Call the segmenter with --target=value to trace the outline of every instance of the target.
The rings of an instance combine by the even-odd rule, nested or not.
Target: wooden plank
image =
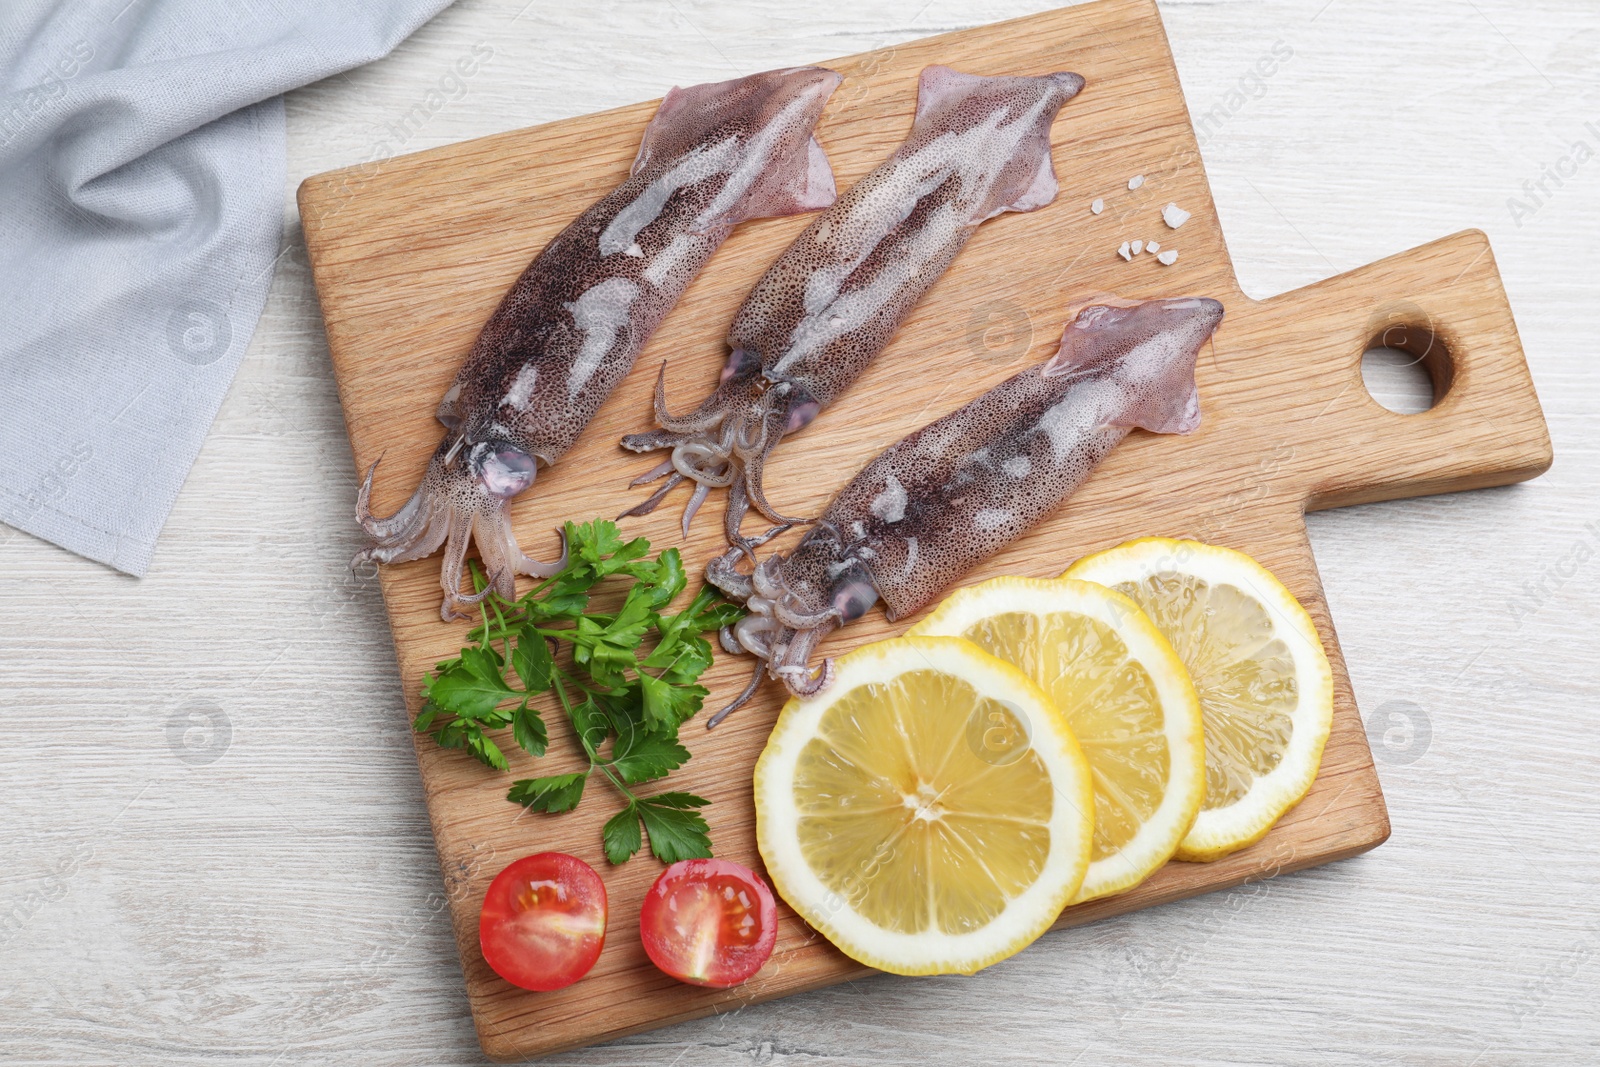
[[[1551,449],[1491,253],[1481,233],[1460,234],[1264,303],[1244,298],[1235,280],[1159,18],[1149,0],[1107,0],[826,63],[847,75],[819,129],[842,187],[866,173],[905,135],[919,69],[934,61],[985,74],[1075,70],[1089,82],[1056,123],[1053,155],[1063,194],[1047,209],[986,224],[853,392],[777,453],[768,472],[777,507],[813,513],[871,454],[1047,353],[1071,305],[1098,291],[1134,297],[1194,292],[1223,299],[1229,314],[1199,369],[1205,427],[1189,439],[1131,437],[1063,510],[975,574],[1056,574],[1079,555],[1139,534],[1190,535],[1247,550],[1273,568],[1309,609],[1331,654],[1336,684],[1335,728],[1314,790],[1261,844],[1212,865],[1171,864],[1133,892],[1069,910],[1061,924],[1082,922],[1354,854],[1384,840],[1389,823],[1303,526],[1305,508],[1506,483],[1546,469]],[[653,102],[314,177],[301,186],[300,208],[357,465],[386,454],[374,502],[384,511],[403,501],[439,436],[432,409],[499,296],[543,243],[626,172]],[[602,804],[560,818],[528,817],[503,799],[507,779],[425,741],[416,748],[475,1018],[485,1050],[497,1059],[537,1055],[836,982],[862,972],[784,908],[775,958],[750,985],[722,992],[681,986],[649,965],[631,924],[658,866],[647,859],[608,869],[598,846]],[[715,381],[726,326],[749,285],[807,221],[770,220],[741,227],[685,296],[576,449],[513,508],[520,539],[535,556],[553,543],[543,532],[564,519],[617,514],[639,498],[625,483],[649,462],[616,448],[617,437],[647,425],[653,366],[667,358],[670,395],[690,401]],[[477,908],[488,881],[512,857],[555,848],[587,858],[606,875],[614,912],[609,943],[594,973],[570,989],[544,995],[517,990],[491,974],[476,947]],[[712,735],[688,728],[691,786],[706,795],[718,853],[757,866],[748,774],[781,700],[771,688]],[[437,558],[384,570],[382,585],[412,712],[422,672],[459,646],[464,627],[438,623]],[[1385,329],[1389,340],[1424,354],[1450,388],[1431,412],[1400,417],[1373,403],[1360,383],[1360,352]],[[1115,257],[1121,240],[1155,237],[1181,253],[1174,267]],[[900,630],[874,614],[829,643],[835,653]],[[627,526],[662,546],[679,540],[672,506]],[[725,657],[707,674],[714,700],[737,691],[748,663]],[[683,549],[694,564],[720,547],[717,523],[703,518]],[[540,774],[568,769],[573,744],[558,728]],[[1158,214],[1172,200],[1194,214],[1180,231],[1167,230]],[[532,760],[514,755],[513,770],[531,774]]]

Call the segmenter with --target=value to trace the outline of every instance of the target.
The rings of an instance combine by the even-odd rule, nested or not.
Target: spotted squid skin
[[[370,469],[358,503],[358,519],[374,541],[356,558],[390,562],[419,558],[445,545],[442,616],[456,617],[477,598],[460,594],[461,568],[469,542],[476,542],[494,591],[513,596],[515,573],[547,574],[560,565],[533,562],[517,547],[505,503],[532,485],[538,464],[553,465],[571,448],[601,405],[632,367],[639,350],[723,240],[743,220],[827,207],[835,197],[831,170],[812,132],[841,75],[821,68],[803,66],[669,92],[646,130],[629,177],[551,240],[518,278],[484,327],[437,409],[446,432],[415,495],[396,515],[382,520],[369,512]]]
[[[763,559],[748,580],[733,570],[735,552],[713,561],[707,578],[752,605],[752,613],[731,638],[745,650],[768,655],[768,669],[799,694],[813,692],[828,673],[812,671],[804,659],[824,634],[859,617],[881,600],[891,621],[913,613],[1051,512],[1078,488],[1106,455],[1134,428],[1181,435],[1198,428],[1200,415],[1194,375],[1197,353],[1222,319],[1223,305],[1208,298],[1176,298],[1132,304],[1109,302],[1086,306],[1067,327],[1056,356],[1001,383],[973,402],[898,441],[859,471],[790,554]]]
[[[630,177],[556,236],[524,272],[485,327],[455,381],[462,388],[455,403],[471,441],[507,430],[516,443],[545,463],[554,463],[573,445],[602,402],[629,371],[639,349],[736,224],[750,218],[815,209],[835,199],[831,172],[811,133],[840,75],[820,68],[803,68],[669,92],[646,134]]]
[[[1058,188],[1051,161],[1050,130],[1057,113],[1085,84],[1079,75],[1063,72],[1040,76],[975,76],[932,65],[921,74],[916,115],[907,141],[810,224],[758,281],[735,316],[728,339],[731,352],[716,390],[691,416],[673,417],[657,404],[657,417],[665,431],[625,437],[623,446],[638,451],[672,448],[676,476],[662,492],[683,478],[732,490],[724,528],[730,543],[737,543],[747,500],[774,521],[785,521],[766,501],[761,478],[766,456],[782,437],[803,427],[846,391],[886,345],[925,291],[943,274],[982,222],[1006,211],[1032,211],[1053,201]],[[662,493],[634,512],[654,508]]]

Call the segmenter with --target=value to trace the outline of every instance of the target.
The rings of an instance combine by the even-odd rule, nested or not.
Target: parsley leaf
[[[517,781],[510,788],[507,799],[536,811],[555,813],[566,812],[576,807],[581,799],[589,772],[578,772]]]
[[[685,763],[691,755],[679,742],[665,735],[640,731],[633,731],[617,738],[613,751],[612,767],[628,785],[635,785],[662,778]]]
[[[707,690],[697,685],[692,686],[674,685],[662,679],[641,673],[639,683],[643,699],[644,716],[649,728],[676,734],[677,727],[699,710]]]
[[[525,689],[531,692],[542,692],[550,687],[554,663],[547,639],[532,625],[526,625],[518,632],[515,649],[512,655],[512,664]]]
[[[482,762],[494,769],[504,771],[510,768],[500,748],[491,740],[482,734],[481,729],[465,735],[465,744]]]
[[[479,619],[458,656],[439,662],[422,684],[423,703],[412,727],[443,747],[462,749],[492,769],[508,771],[510,761],[490,732],[508,729],[522,759],[543,757],[550,743],[544,710],[565,714],[589,767],[573,773],[519,779],[508,789],[508,800],[538,812],[559,813],[576,809],[595,770],[620,795],[624,806],[606,822],[600,837],[609,861],[620,864],[640,850],[647,832],[652,853],[667,861],[711,854],[707,822],[698,810],[707,801],[682,791],[638,798],[631,787],[665,778],[691,757],[677,737],[680,726],[699,711],[708,691],[697,682],[714,657],[706,634],[737,621],[743,613],[709,586],[701,588],[681,612],[663,613],[689,584],[680,552],[673,547],[652,558],[646,539],[624,540],[613,522],[567,523],[568,564],[515,601],[490,593],[479,605]],[[475,591],[488,588],[480,567],[470,566]],[[611,610],[591,610],[590,598],[598,593]]]
[[[525,701],[512,715],[513,736],[517,745],[535,757],[544,755],[548,744],[548,736],[546,727],[537,709],[531,708]]]
[[[586,750],[598,749],[605,739],[611,728],[605,712],[592,698],[588,698],[568,709],[568,717],[574,730],[579,736],[580,742]]]
[[[652,853],[659,859],[668,864],[691,858],[708,858],[712,855],[706,820],[695,809],[709,804],[705,799],[684,792],[671,792],[635,801],[638,813],[648,834]]]
[[[641,848],[642,840],[637,802],[631,799],[625,807],[605,823],[602,832],[602,842],[608,860],[613,864],[620,864],[633,856]]]
[[[666,606],[685,588],[687,581],[679,550],[675,548],[669,548],[662,553],[656,562],[656,572],[653,585],[649,586],[649,606],[653,611]]]
[[[498,673],[487,677],[469,665],[464,657],[433,677],[425,688],[425,695],[431,703],[444,710],[464,718],[477,719],[492,716],[495,708],[507,698],[510,690]],[[479,653],[482,649],[463,649],[464,652]]]

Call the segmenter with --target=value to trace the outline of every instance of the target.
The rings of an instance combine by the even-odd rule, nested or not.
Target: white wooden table
[[[872,979],[559,1057],[569,1064],[963,1064],[1008,1060],[1063,1064],[1592,1064],[1600,1043],[1600,641],[1600,454],[1588,437],[1600,399],[1600,77],[1600,11],[1591,0],[1430,0],[1402,6],[1355,1],[1166,3],[1163,11],[1193,114],[1222,110],[1201,139],[1225,230],[1247,292],[1269,296],[1471,225],[1490,233],[1556,443],[1554,470],[1522,487],[1327,512],[1311,519],[1313,540],[1389,802],[1395,833],[1379,851],[1345,863],[1058,934],[974,979]],[[283,256],[248,358],[180,498],[147,578],[137,581],[0,528],[0,784],[0,1060],[10,1064],[479,1064],[377,589],[348,575],[354,477],[291,196]],[[1031,0],[874,0],[800,5],[788,0],[646,0],[589,4],[463,0],[380,63],[289,96],[289,180],[343,165],[653,97],[668,87],[849,53],[1039,9]],[[1248,73],[1278,43],[1294,53],[1269,79]],[[451,82],[454,63],[477,49],[478,71]]]

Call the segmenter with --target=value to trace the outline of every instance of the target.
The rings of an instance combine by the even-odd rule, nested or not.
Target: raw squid
[[[723,647],[761,658],[746,692],[707,723],[713,725],[752,696],[765,670],[799,696],[814,694],[832,681],[831,660],[814,670],[808,660],[825,634],[862,616],[880,599],[891,621],[915,611],[1048,514],[1081,485],[1095,466],[1135,427],[1161,433],[1192,433],[1201,416],[1193,374],[1198,351],[1222,319],[1223,305],[1207,298],[1176,298],[1128,304],[1115,300],[1086,306],[1067,327],[1054,357],[1003,382],[969,404],[902,439],[877,456],[844,488],[790,554],[768,556],[747,576],[735,568],[744,551],[736,546],[707,565],[707,580],[750,609],[745,619],[722,632]]]
[[[442,616],[448,621],[492,590],[511,598],[517,573],[547,577],[565,563],[539,563],[522,553],[512,529],[507,502],[533,484],[537,464],[552,465],[572,446],[601,404],[631,368],[641,347],[717,247],[741,221],[826,207],[836,198],[831,169],[812,132],[841,75],[823,68],[801,67],[669,91],[647,128],[628,178],[550,241],[516,281],[486,325],[436,411],[446,431],[415,494],[394,516],[379,519],[368,508],[375,461],[360,488],[356,518],[374,542],[354,559],[390,563],[421,558],[444,546]],[[460,587],[465,553],[475,540],[490,584],[483,594],[463,595]]]
[[[791,523],[769,505],[762,485],[765,459],[782,437],[803,427],[847,389],[886,344],[922,294],[942,275],[980,223],[1005,211],[1029,211],[1050,203],[1058,190],[1050,155],[1050,128],[1057,113],[1085,84],[1079,75],[981,77],[934,65],[922,71],[912,131],[897,151],[810,224],[755,285],[734,319],[727,342],[732,350],[715,391],[691,415],[673,416],[667,411],[662,379],[658,379],[654,413],[661,431],[630,435],[621,444],[636,452],[671,449],[671,458],[633,484],[668,477],[665,484],[629,514],[647,514],[685,478],[697,484],[683,517],[683,533],[710,489],[729,488],[724,530],[730,543],[750,547],[765,539],[743,541],[739,530],[750,503],[774,523]]]

